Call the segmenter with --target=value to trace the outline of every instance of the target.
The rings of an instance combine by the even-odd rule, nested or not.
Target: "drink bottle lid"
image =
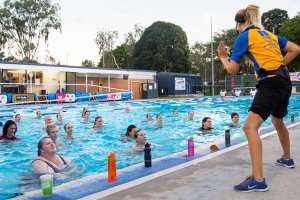
[[[116,151],[111,151],[108,156],[108,157],[112,158],[115,157]]]
[[[225,131],[230,130],[230,127],[228,126],[223,127],[225,128]]]
[[[193,136],[189,136],[188,135],[187,140],[193,140]]]
[[[150,147],[150,145],[151,144],[147,143],[146,142],[145,147]]]

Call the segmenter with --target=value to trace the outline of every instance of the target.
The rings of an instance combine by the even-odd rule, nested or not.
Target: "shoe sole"
[[[294,168],[296,166],[292,165],[294,166],[289,166],[285,164],[276,162],[277,165],[283,166],[287,168]]]
[[[256,192],[265,192],[269,190],[269,187],[268,187],[264,189],[254,189],[245,191],[241,190],[235,190],[234,188],[234,191],[243,192],[243,193]]]

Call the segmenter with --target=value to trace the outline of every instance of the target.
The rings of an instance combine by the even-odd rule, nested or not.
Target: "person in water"
[[[58,126],[54,125],[48,125],[46,129],[48,136],[52,139],[56,146],[64,146],[64,143],[57,141],[58,135]]]
[[[194,119],[194,112],[193,111],[189,111],[188,113],[188,117],[187,120],[189,121],[193,121]]]
[[[202,120],[202,127],[198,130],[201,131],[209,131],[213,129],[212,126],[212,121],[210,117],[204,117]]]
[[[240,127],[239,121],[239,117],[238,113],[234,112],[231,114],[231,123],[228,123],[228,126],[231,128],[236,128]]]
[[[125,136],[129,138],[134,139],[134,136],[137,130],[138,130],[136,126],[132,124],[128,126],[127,129]]]
[[[68,123],[64,125],[64,130],[66,134],[63,138],[64,139],[74,139],[75,137],[73,136],[74,128],[72,124],[70,123]]]
[[[143,122],[147,122],[153,120],[152,114],[150,113],[149,113],[145,116],[147,117],[143,120],[141,121]]]
[[[135,134],[134,132],[134,137],[136,141],[136,144],[132,146],[131,150],[134,151],[143,151],[145,147],[146,142],[147,144],[147,139],[145,131],[141,130],[137,130]]]
[[[21,114],[16,114],[15,117],[15,122],[20,122],[21,120]]]
[[[51,174],[58,173],[62,170],[66,168],[67,166],[71,161],[71,160],[65,157],[58,155],[57,156],[57,151],[56,146],[52,139],[48,137],[44,137],[39,141],[38,146],[38,157],[32,162],[32,166],[35,172],[39,174]]]
[[[97,116],[94,121],[94,124],[92,128],[95,129],[99,129],[103,128],[103,120],[101,116]]]
[[[12,120],[8,120],[8,122],[7,120],[3,127],[2,135],[0,136],[0,140],[19,141],[21,140],[15,136],[15,135],[17,131],[17,127],[16,123]]]

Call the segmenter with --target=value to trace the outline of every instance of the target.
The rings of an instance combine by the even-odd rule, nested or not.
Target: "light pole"
[[[212,25],[213,17],[212,15],[210,16],[211,22],[211,60],[212,76],[212,84],[211,82],[212,90],[212,95],[213,97],[215,93],[214,92],[214,66],[213,51],[213,32]]]
[[[33,73],[31,72],[29,72],[30,84],[30,93],[32,93],[32,83]]]

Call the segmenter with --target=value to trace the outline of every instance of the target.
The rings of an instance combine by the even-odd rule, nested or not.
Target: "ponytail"
[[[261,18],[259,10],[259,7],[255,5],[248,5],[246,9],[242,9],[238,11],[235,17],[235,21],[240,23],[244,23],[248,26],[253,25],[258,28],[263,29],[264,29],[263,25],[261,23]]]
[[[245,18],[246,24],[251,25],[253,25],[261,29],[264,29],[262,24],[261,23],[261,18],[259,10],[259,6],[253,5],[248,5],[246,9],[245,10]]]

